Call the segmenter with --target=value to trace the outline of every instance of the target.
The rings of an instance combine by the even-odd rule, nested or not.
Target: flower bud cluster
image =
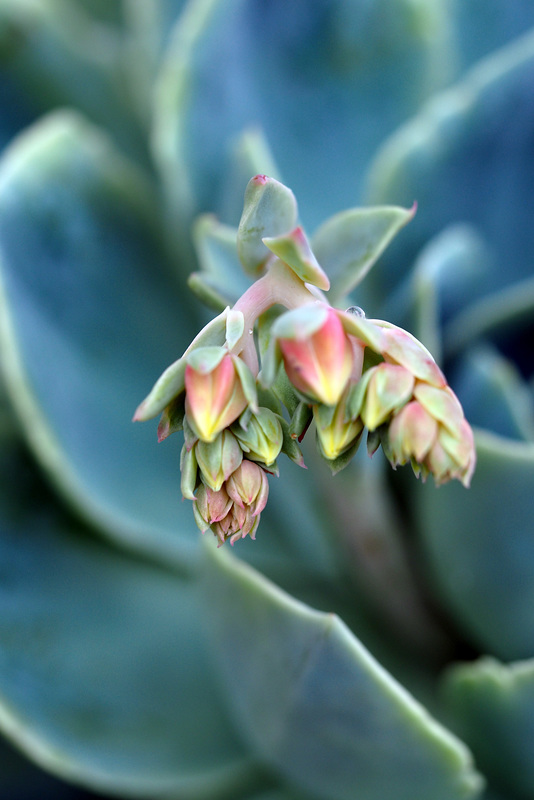
[[[228,539],[232,545],[239,539],[249,536],[254,540],[261,513],[267,503],[268,491],[267,472],[277,472],[276,460],[281,450],[283,441],[282,425],[277,415],[268,408],[257,406],[254,393],[246,387],[246,381],[254,383],[247,367],[234,356],[226,352],[213,369],[195,359],[185,367],[185,413],[183,423],[185,441],[181,454],[182,494],[193,501],[194,518],[202,533],[210,528],[221,546]]]
[[[227,308],[200,332],[181,358],[165,371],[133,417],[142,421],[163,412],[157,432],[160,440],[181,429],[185,439],[181,456],[181,487],[183,496],[193,501],[194,517],[202,533],[211,528],[219,544],[255,535],[269,493],[267,474],[278,474],[277,459],[281,452],[304,467],[298,444],[314,421],[318,450],[334,473],[347,466],[367,430],[367,448],[371,455],[381,446],[392,467],[410,462],[417,476],[433,475],[437,486],[453,478],[468,486],[475,466],[474,438],[459,402],[429,352],[411,334],[385,321],[367,319],[360,309],[337,310],[330,305],[323,294],[330,282],[315,258],[300,226],[275,236],[258,239],[259,215],[268,213],[270,202],[280,202],[293,220],[294,204],[286,188],[258,175],[248,186],[249,205],[238,231],[238,252],[245,269],[257,279],[231,309]]]
[[[472,431],[464,416],[460,403],[426,349],[406,332],[392,326],[380,330],[382,337],[380,349],[384,361],[366,370],[351,399],[349,412],[353,416],[358,415],[371,434],[369,448],[371,453],[381,444],[388,459],[393,467],[410,462],[417,476],[421,475],[424,480],[431,473],[437,486],[451,479],[458,479],[467,487],[470,482],[475,465],[475,451]]]

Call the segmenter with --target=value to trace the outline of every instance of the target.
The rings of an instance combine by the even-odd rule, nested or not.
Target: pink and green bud
[[[257,464],[251,461],[244,459],[240,466],[226,482],[226,490],[229,496],[240,509],[250,508],[252,516],[259,515],[264,508],[267,502],[269,489],[267,477],[263,469]]]
[[[242,416],[240,420],[233,425],[232,430],[240,445],[249,459],[262,462],[266,467],[271,467],[280,453],[283,442],[283,431],[279,417],[269,409],[262,407],[247,420]]]
[[[363,422],[369,431],[373,431],[385,422],[391,414],[399,409],[409,401],[412,395],[415,383],[414,375],[402,366],[384,362],[367,370],[351,395],[349,406],[350,413],[352,417],[360,416]]]
[[[387,433],[387,447],[388,457],[394,467],[411,461],[416,474],[421,470],[425,478],[429,472],[433,475],[437,486],[452,479],[458,479],[467,487],[470,482],[476,462],[476,457],[473,433],[463,414],[459,403],[449,387],[429,393],[427,384],[416,384],[414,395],[425,395],[426,406],[418,399],[413,400],[405,406],[394,416]],[[450,418],[444,419],[443,410],[448,407],[453,411]],[[444,397],[440,399],[436,392],[442,392]],[[428,402],[431,395],[433,402]]]
[[[359,416],[351,420],[347,410],[347,401],[350,391],[350,385],[345,391],[339,402],[334,407],[322,405],[314,406],[313,412],[320,449],[325,458],[334,461],[356,443],[361,435],[364,426]]]
[[[185,410],[188,421],[198,438],[205,442],[213,442],[219,433],[235,421],[248,404],[239,374],[235,364],[236,357],[229,354],[222,348],[206,347],[194,351],[189,358],[185,373],[185,383],[186,393]]]
[[[260,515],[254,515],[249,507],[242,509],[234,504],[226,516],[220,521],[211,526],[211,529],[219,541],[219,547],[229,540],[232,546],[239,540],[244,538],[248,535],[251,539],[255,539],[256,532],[259,525]]]
[[[233,504],[232,500],[227,493],[224,487],[217,491],[213,490],[201,483],[197,491],[196,497],[193,507],[194,515],[197,526],[203,532],[213,525],[221,521],[229,512]]]
[[[225,429],[211,442],[198,441],[194,448],[197,462],[202,475],[202,481],[214,491],[219,491],[223,484],[239,466],[243,458],[243,452],[237,439],[229,429]]]
[[[268,482],[264,471],[254,462],[244,461],[217,492],[202,483],[198,488],[194,505],[194,513],[196,524],[203,533],[210,528],[221,545],[228,539],[232,545],[239,539],[249,536],[254,539],[259,523],[261,513],[267,501],[268,493]]]
[[[280,349],[288,379],[297,390],[312,403],[322,403],[331,407],[338,402],[351,376],[355,365],[352,344],[344,329],[336,310],[325,304],[315,304],[297,308],[282,315],[273,326],[273,333]]]

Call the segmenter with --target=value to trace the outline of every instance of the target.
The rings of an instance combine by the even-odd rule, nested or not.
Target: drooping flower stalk
[[[202,532],[211,529],[220,545],[247,537],[253,540],[268,496],[267,473],[278,474],[277,459],[281,453],[304,467],[298,445],[314,420],[319,451],[334,473],[345,467],[356,451],[366,428],[368,432],[368,450],[371,455],[381,446],[393,467],[408,462],[423,479],[432,474],[437,485],[456,478],[468,487],[476,462],[473,436],[459,402],[430,353],[413,335],[383,320],[367,320],[361,309],[342,311],[331,306],[324,293],[330,281],[318,263],[301,227],[295,227],[295,207],[288,190],[265,176],[255,176],[245,194],[245,208],[237,236],[237,250],[245,270],[257,278],[234,305],[209,323],[197,336],[181,358],[167,369],[138,409],[134,419],[145,420],[162,413],[158,434],[160,440],[183,428],[185,441],[181,455],[182,494],[193,501],[195,521]],[[262,322],[260,353],[258,349],[258,322]],[[284,213],[288,220],[288,230],[283,230]]]

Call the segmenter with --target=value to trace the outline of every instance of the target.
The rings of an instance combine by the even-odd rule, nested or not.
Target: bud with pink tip
[[[300,307],[282,314],[273,326],[272,333],[280,350],[287,376],[295,389],[311,402],[333,406],[339,401],[353,371],[354,361],[352,344],[335,309],[323,303],[318,303]]]
[[[253,516],[259,515],[266,505],[268,496],[268,482],[267,477],[263,469],[257,464],[251,461],[244,459],[239,467],[230,477],[226,483],[226,490],[229,496],[239,508],[249,507]]]
[[[188,420],[197,437],[205,442],[213,442],[219,433],[235,421],[248,404],[239,373],[235,363],[236,357],[231,355],[222,348],[216,347],[205,347],[194,351],[189,358],[185,373],[185,386],[186,392],[185,409]]]

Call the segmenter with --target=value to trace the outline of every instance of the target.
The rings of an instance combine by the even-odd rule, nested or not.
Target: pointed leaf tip
[[[290,189],[274,179],[264,175],[257,175],[249,181],[245,192],[243,213],[239,224],[237,236],[237,249],[239,258],[246,272],[255,275],[260,271],[270,254],[262,239],[266,237],[276,237],[293,229],[297,220],[297,202]]]

